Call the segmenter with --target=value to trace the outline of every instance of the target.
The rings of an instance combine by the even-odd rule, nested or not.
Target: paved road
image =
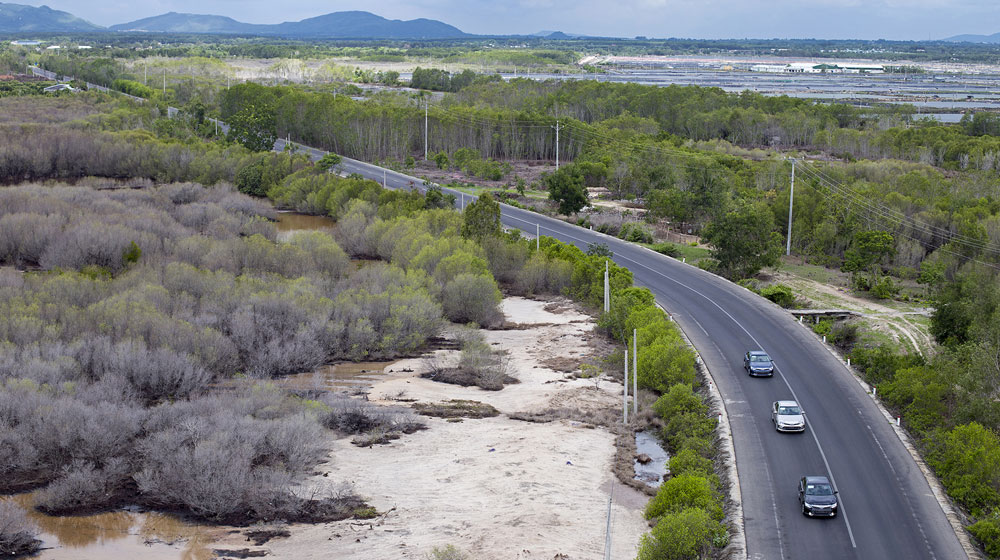
[[[614,253],[615,262],[632,270],[636,284],[649,288],[691,339],[719,386],[730,419],[743,499],[748,555],[750,559],[926,559],[949,560],[967,557],[921,472],[876,406],[843,364],[805,327],[771,303],[716,276],[645,249],[544,216],[503,205],[503,223],[534,235],[537,224],[541,233],[585,249],[589,243],[604,242]],[[833,520],[804,518],[797,505],[796,484],[800,475],[828,475],[840,493],[842,514]],[[770,402],[781,399],[796,399],[807,413],[808,428],[804,434],[778,434],[772,428],[769,413]],[[759,347],[767,351],[778,365],[774,378],[747,378],[742,367],[742,352]],[[341,168],[348,173],[358,173],[382,183],[383,169],[346,158]],[[389,188],[421,188],[421,181],[389,170],[383,177]],[[461,199],[471,202],[472,196],[454,192]],[[325,152],[308,149],[317,158]]]

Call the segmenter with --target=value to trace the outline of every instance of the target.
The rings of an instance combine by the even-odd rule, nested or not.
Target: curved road
[[[952,560],[967,557],[927,481],[876,405],[849,371],[806,327],[798,324],[791,315],[745,289],[699,269],[632,244],[524,210],[502,205],[502,223],[533,235],[535,230],[584,249],[591,243],[605,243],[614,253],[615,262],[632,270],[635,284],[649,288],[691,339],[722,393],[732,429],[743,505],[749,559],[925,559]],[[802,475],[827,475],[840,492],[841,512],[836,519],[809,519],[800,513],[795,486]],[[807,414],[807,430],[802,434],[778,434],[771,425],[769,411],[772,400],[796,399]],[[395,189],[421,188],[421,180],[344,157],[343,172],[359,173]],[[773,378],[748,378],[741,364],[744,351],[759,348],[768,352],[778,365]],[[471,202],[472,196],[450,191],[462,201]],[[325,153],[302,147],[316,157]]]

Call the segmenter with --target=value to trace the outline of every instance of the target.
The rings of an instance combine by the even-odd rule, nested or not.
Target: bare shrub
[[[430,553],[426,556],[427,560],[469,560],[470,556],[462,550],[457,548],[453,545],[450,544],[443,547],[434,547]]]
[[[33,554],[40,549],[41,543],[36,537],[39,532],[38,527],[28,519],[23,509],[14,502],[5,500],[0,502],[0,556],[11,557],[25,556]]]
[[[13,213],[0,217],[0,261],[15,265],[31,264],[36,265],[40,263],[41,257],[45,249],[61,231],[64,220],[60,215],[43,215],[28,213]]]
[[[472,339],[464,342],[458,365],[458,370],[472,375],[476,386],[488,390],[501,390],[505,383],[510,383],[513,378],[509,375],[509,357],[502,351],[496,351],[483,341]]]
[[[124,489],[129,482],[131,473],[126,461],[121,458],[115,457],[107,460],[102,468],[95,468],[94,464],[86,461],[75,461],[63,470],[62,475],[40,493],[36,506],[45,513],[54,515],[92,511],[114,506],[122,498]]]
[[[323,401],[329,408],[329,412],[320,420],[325,427],[347,434],[360,434],[380,430],[387,432],[397,432],[410,433],[425,427],[425,423],[417,417],[411,409],[405,407],[383,406],[343,395],[329,394],[324,396]]]

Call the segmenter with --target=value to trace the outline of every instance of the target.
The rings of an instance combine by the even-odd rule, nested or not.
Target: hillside
[[[111,26],[110,30],[185,33],[214,33],[268,35],[277,35],[285,37],[334,38],[390,38],[395,39],[418,38],[453,38],[467,36],[461,30],[439,21],[426,19],[403,20],[390,20],[365,11],[346,11],[327,14],[295,22],[286,22],[279,24],[248,24],[223,16],[178,13],[174,12]]]
[[[984,43],[996,44],[1000,42],[1000,33],[996,33],[991,35],[985,35],[967,34],[959,35],[943,39],[943,41],[950,42]]]
[[[161,15],[141,19],[126,23],[113,25],[109,29],[113,31],[139,31],[185,33],[247,33],[249,28],[256,27],[224,16],[194,14],[170,12]]]
[[[0,3],[0,32],[6,33],[27,32],[66,32],[97,31],[105,29],[66,12],[52,9],[44,5],[39,7],[9,3]]]

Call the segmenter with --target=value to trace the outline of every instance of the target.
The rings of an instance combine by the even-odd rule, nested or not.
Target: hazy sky
[[[45,4],[102,25],[122,23],[171,11],[223,15],[248,23],[274,23],[297,20],[342,10],[364,10],[392,19],[430,18],[449,23],[470,34],[531,34],[545,29],[592,35],[627,37],[754,38],[845,38],[922,40],[943,38],[963,33],[992,34],[1000,31],[1000,1],[996,0],[385,0],[72,0],[13,0],[35,6]]]

